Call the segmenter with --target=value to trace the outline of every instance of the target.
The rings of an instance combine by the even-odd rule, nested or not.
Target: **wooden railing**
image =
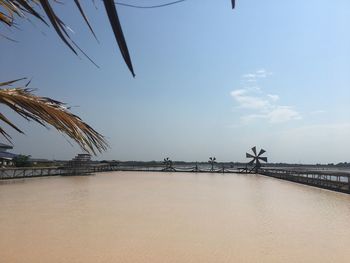
[[[42,167],[38,168],[34,167],[20,168],[0,168],[0,179],[9,179],[34,177],[55,176],[62,175],[62,176],[90,174],[99,172],[118,171],[129,171],[170,172],[161,166],[128,166],[105,164],[97,164],[78,167]],[[322,188],[346,193],[350,193],[350,173],[341,172],[301,170],[281,169],[260,169],[259,174],[275,178]],[[248,173],[248,169],[218,167],[213,170],[209,169],[200,169],[197,167],[176,167],[175,165],[171,172],[184,172],[207,173],[237,173],[244,174]]]

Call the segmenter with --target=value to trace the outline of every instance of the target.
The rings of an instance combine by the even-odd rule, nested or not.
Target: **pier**
[[[162,165],[143,166],[137,165],[126,165],[114,163],[102,163],[100,164],[91,164],[87,166],[83,166],[73,167],[69,166],[57,167],[47,167],[7,168],[0,168],[0,180],[11,179],[16,179],[37,177],[58,176],[63,176],[86,175],[102,172],[121,171],[157,172],[166,172],[179,173],[177,172],[197,173],[246,174],[256,174],[253,170],[246,167],[228,167],[216,165],[213,169],[209,167],[201,168],[197,165],[192,167],[190,166],[172,166],[170,170]],[[326,189],[344,193],[350,194],[350,173],[343,172],[322,170],[322,171],[317,170],[277,169],[267,168],[261,167],[257,174],[274,178]]]
[[[350,194],[350,173],[334,171],[325,171],[307,170],[301,171],[303,170],[278,169],[260,169],[259,174],[279,179],[307,185],[321,188]]]
[[[0,168],[0,180],[3,179],[18,179],[22,178],[39,177],[51,176],[64,175],[66,171],[63,169],[59,167],[39,167],[41,168],[33,167],[24,167],[22,168]]]

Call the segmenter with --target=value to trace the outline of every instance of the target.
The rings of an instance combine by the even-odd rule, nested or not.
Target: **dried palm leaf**
[[[51,2],[58,3],[58,1],[40,0],[0,0],[0,22],[1,22],[9,26],[13,26],[15,17],[23,18],[27,18],[28,15],[33,16],[39,19],[47,25],[48,24],[42,15],[36,10],[41,7],[56,32],[60,38],[69,48],[74,54],[78,55],[78,50],[91,61],[96,65],[81,49],[72,39],[66,29],[67,28],[63,21],[57,15]],[[119,19],[114,1],[115,0],[103,0],[103,3],[112,28],[121,53],[124,60],[133,76],[135,75],[129,52],[126,42]],[[98,39],[85,13],[80,0],[73,0],[79,12],[95,38]]]
[[[0,22],[1,22],[9,26],[13,26],[15,17],[23,18],[27,18],[27,15],[35,17],[47,25],[48,24],[42,15],[36,10],[40,7],[42,8],[54,29],[63,42],[76,54],[78,54],[76,49],[82,52],[84,56],[87,56],[75,43],[71,38],[66,29],[66,27],[62,20],[56,14],[52,5],[49,0],[0,0]],[[113,30],[119,49],[125,62],[133,76],[135,75],[127,44],[124,36],[114,0],[102,0],[111,26]],[[79,12],[95,38],[97,38],[93,29],[85,13],[80,0],[74,0],[74,2],[77,7]],[[231,0],[232,8],[235,8],[235,0]],[[60,3],[56,0],[52,0],[51,2]],[[182,1],[174,1],[178,3]]]
[[[117,10],[115,6],[114,0],[104,0],[104,3],[107,14],[112,28],[117,42],[120,50],[124,59],[124,60],[133,76],[135,76],[131,60],[126,42],[124,36],[120,22],[118,17]]]
[[[104,137],[83,121],[77,116],[68,111],[64,103],[45,97],[40,97],[33,94],[33,90],[31,89],[19,87],[9,88],[0,88],[0,104],[6,105],[27,120],[33,120],[46,127],[50,125],[59,131],[65,134],[78,143],[81,148],[86,151],[95,154],[106,150],[108,146]],[[23,133],[23,131],[10,121],[7,117],[0,113],[0,120],[9,125],[18,132]],[[0,126],[0,134],[10,141],[11,139],[10,135]],[[5,87],[16,82],[17,80],[0,83],[0,87]]]

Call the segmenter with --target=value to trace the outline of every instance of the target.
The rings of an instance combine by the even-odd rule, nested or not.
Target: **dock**
[[[197,166],[191,167],[177,166],[171,167],[171,170],[161,165],[157,166],[141,166],[137,165],[133,166],[126,166],[114,163],[112,164],[105,163],[103,164],[97,164],[86,166],[72,167],[68,166],[62,167],[41,167],[13,168],[0,168],[0,180],[30,178],[37,177],[60,176],[89,175],[95,173],[117,171],[159,172],[184,173],[196,173],[233,174],[256,174],[247,168],[218,166],[213,169],[209,168],[200,168]],[[266,168],[262,167],[258,172],[257,175],[267,176],[278,179],[330,190],[350,194],[350,173],[338,171],[316,170],[278,169]]]
[[[259,174],[279,179],[307,185],[321,188],[345,193],[350,194],[350,173],[334,171],[305,170],[278,169],[260,169]]]

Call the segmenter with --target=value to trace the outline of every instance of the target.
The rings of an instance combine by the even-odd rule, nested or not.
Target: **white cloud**
[[[314,114],[312,115],[318,114],[322,114],[327,112],[324,110],[316,110],[314,111],[313,111],[309,114]]]
[[[253,83],[257,82],[256,78],[252,78],[244,80],[248,83]]]
[[[230,94],[240,109],[245,109],[250,111],[249,114],[242,115],[240,118],[243,123],[248,123],[258,119],[266,120],[270,123],[279,123],[302,119],[301,114],[290,106],[280,105],[276,103],[281,98],[276,94],[265,94],[261,91],[260,87],[255,86],[253,87],[248,86],[248,87],[241,89],[233,90]],[[260,69],[253,73],[242,75],[248,81],[256,81],[257,78],[263,78],[267,76],[273,74],[264,69]]]
[[[285,122],[293,120],[299,120],[302,118],[300,114],[289,106],[276,106],[276,108],[275,108],[266,115],[270,123],[278,123]]]
[[[248,124],[256,120],[257,119],[266,119],[266,114],[248,114],[250,115],[245,115],[240,117],[240,119],[243,124]]]
[[[255,82],[259,79],[262,78],[266,78],[271,75],[272,75],[272,72],[267,71],[264,69],[259,69],[252,73],[249,73],[242,75],[242,78],[247,82]]]
[[[259,92],[260,93],[261,92],[261,88],[258,86],[252,86],[245,88],[249,91]]]
[[[275,94],[268,94],[267,97],[269,97],[272,101],[276,102],[275,101],[279,100],[279,96]]]
[[[256,74],[248,73],[249,74],[245,74],[241,77],[246,78],[256,78]]]
[[[231,93],[230,93],[232,97],[235,97],[233,98],[238,97],[243,95],[248,92],[247,91],[246,89],[239,89],[237,90],[231,91]]]
[[[256,73],[261,74],[266,74],[266,70],[264,69],[260,69],[256,71]]]
[[[298,120],[302,119],[301,114],[290,107],[286,106],[273,106],[274,108],[269,111],[265,113],[251,114],[245,115],[240,117],[241,121],[245,124],[248,124],[258,119],[261,119],[266,120],[270,123],[281,123],[290,121],[294,120]]]
[[[268,75],[268,73],[263,69],[256,71],[256,73],[257,77],[262,78],[266,78]]]
[[[248,90],[239,89],[241,90],[235,90],[231,92],[231,95],[234,99],[239,105],[239,107],[249,109],[264,110],[269,109],[270,105],[269,101],[266,100],[259,97],[246,95],[247,91]]]

